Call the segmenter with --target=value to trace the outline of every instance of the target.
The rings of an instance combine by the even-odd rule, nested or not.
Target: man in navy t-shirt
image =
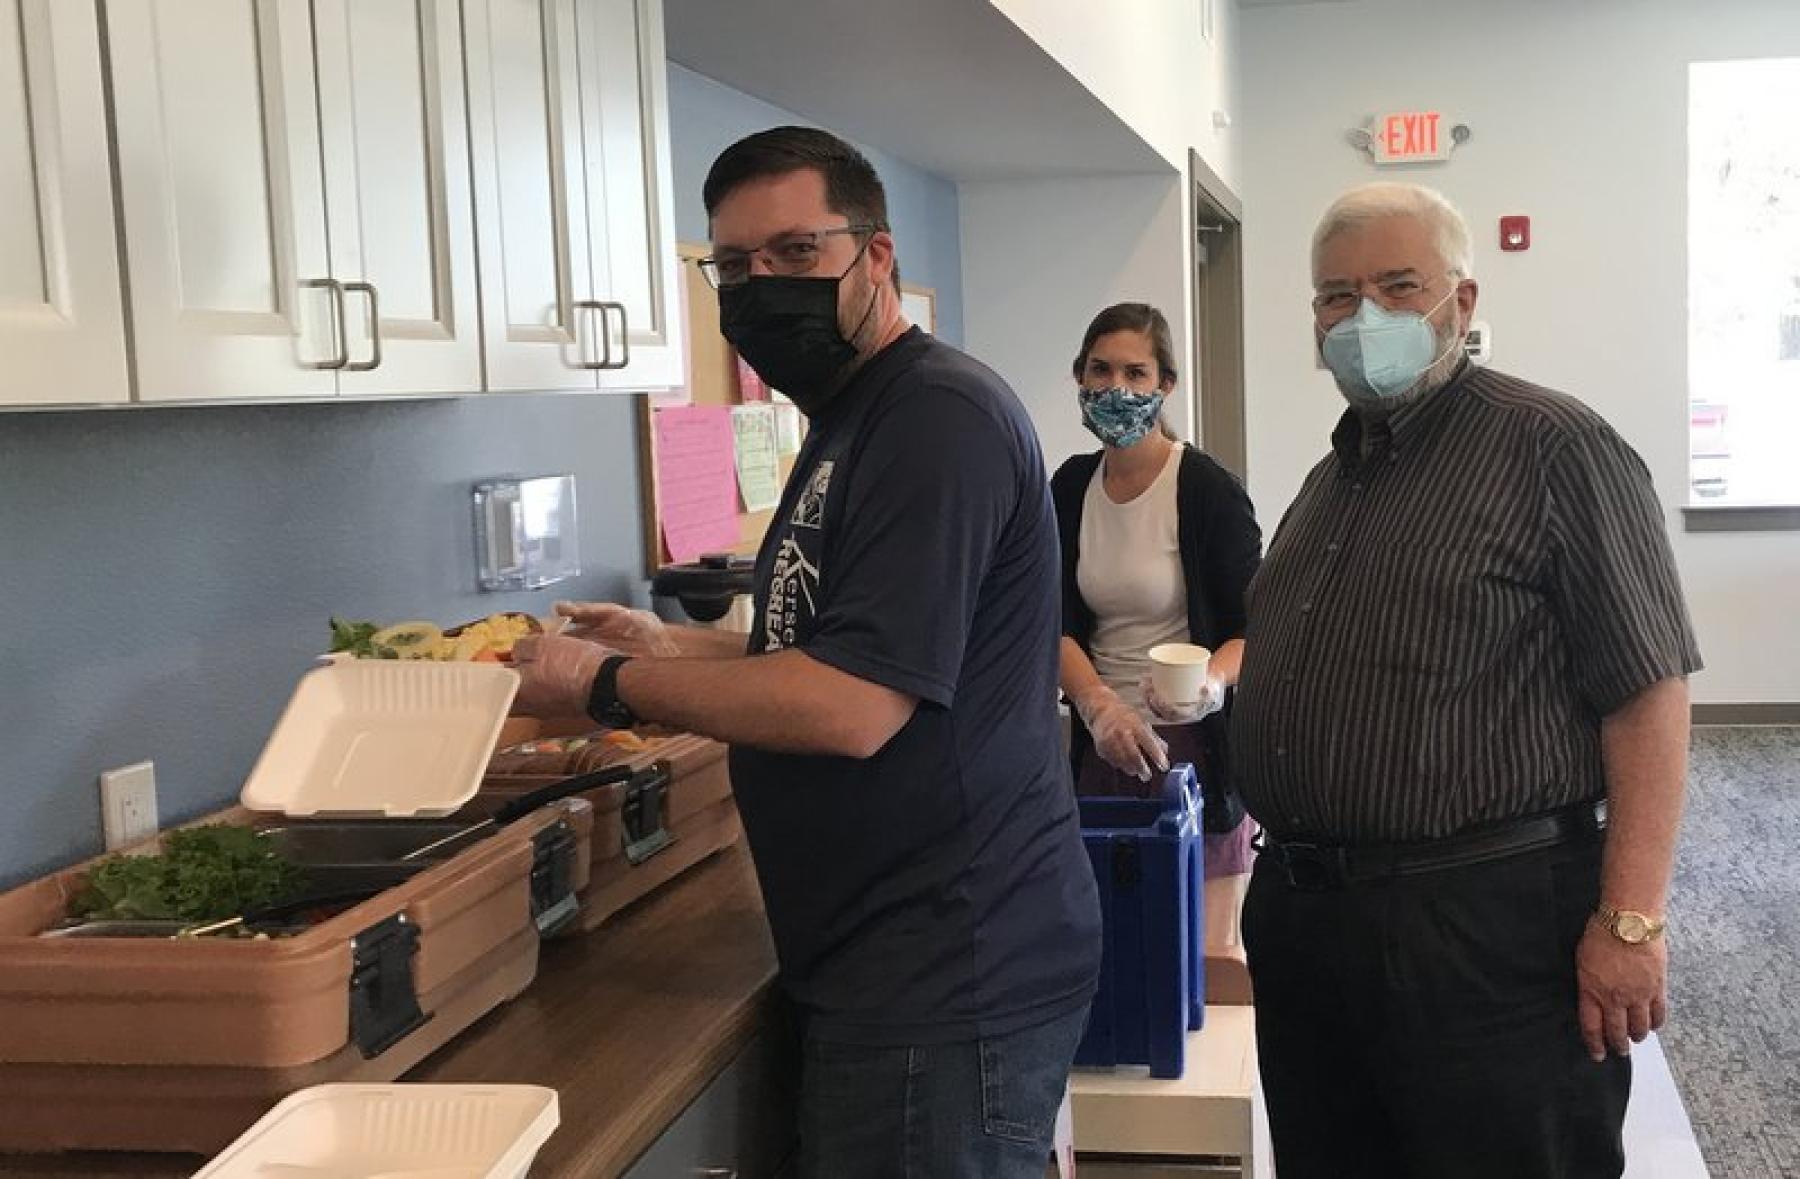
[[[806,1017],[801,1123],[803,1175],[1042,1178],[1068,1070],[1093,992],[1100,958],[1100,914],[1061,745],[1056,707],[1059,588],[1057,539],[1039,447],[1019,401],[990,369],[905,323],[881,181],[853,146],[816,129],[777,128],[734,144],[714,164],[704,189],[715,253],[700,266],[719,291],[722,331],[747,362],[809,415],[811,429],[758,557],[755,623],[746,650],[742,636],[664,625],[616,606],[569,607],[587,633],[521,644],[522,707],[548,713],[583,708],[609,724],[643,718],[714,736],[732,744],[732,775],[778,948],[783,985]]]

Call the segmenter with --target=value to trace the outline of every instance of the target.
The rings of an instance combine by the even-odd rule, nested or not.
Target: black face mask
[[[721,333],[766,384],[790,398],[810,418],[823,409],[841,386],[845,370],[856,357],[856,350],[841,334],[838,316],[839,278],[754,276],[738,284],[719,289]]]

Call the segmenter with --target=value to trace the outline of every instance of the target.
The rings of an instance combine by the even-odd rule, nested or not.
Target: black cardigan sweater
[[[1243,636],[1245,625],[1245,592],[1261,561],[1261,534],[1251,501],[1237,479],[1206,454],[1191,446],[1183,446],[1177,478],[1178,543],[1188,602],[1189,639],[1216,651],[1223,643]],[[1081,596],[1077,576],[1082,515],[1086,493],[1104,454],[1098,451],[1068,459],[1052,477],[1051,487],[1061,545],[1063,632],[1089,654],[1096,618]],[[1242,806],[1230,788],[1226,711],[1219,712],[1200,723],[1208,764],[1200,768],[1206,796],[1205,827],[1214,832],[1230,831],[1243,816]],[[1072,757],[1076,774],[1092,743],[1078,715],[1074,715]]]

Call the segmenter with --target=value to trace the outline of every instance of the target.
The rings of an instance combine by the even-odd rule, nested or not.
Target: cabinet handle
[[[577,363],[577,367],[588,370],[608,370],[620,367],[612,363],[611,341],[607,329],[605,303],[593,300],[578,300],[570,304],[576,316],[577,333],[579,342],[581,325],[586,321],[588,312],[598,312],[598,326],[602,347],[601,360],[591,361],[585,359],[585,348],[579,348],[582,358]]]
[[[364,362],[346,363],[341,366],[347,371],[364,372],[373,370],[381,364],[382,358],[378,296],[375,286],[367,282],[350,282],[342,284],[342,290],[363,293],[368,300],[367,321],[371,345],[371,358]],[[347,358],[347,342],[344,350]]]
[[[603,337],[606,341],[606,360],[601,367],[613,370],[621,370],[627,368],[630,362],[629,327],[627,310],[624,304],[614,301],[603,301],[598,304]],[[616,363],[611,363],[611,337],[609,314],[611,310],[616,310],[619,317],[619,336],[622,346],[622,355]]]
[[[303,289],[323,289],[329,292],[331,309],[330,319],[333,338],[333,352],[330,359],[318,362],[300,361],[302,367],[318,370],[335,370],[345,368],[348,362],[348,349],[345,322],[343,287],[337,280],[331,278],[304,279],[298,284]]]

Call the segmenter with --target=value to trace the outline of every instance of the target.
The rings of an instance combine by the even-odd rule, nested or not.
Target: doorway
[[[1242,481],[1247,480],[1242,243],[1242,203],[1193,150],[1189,152],[1189,182],[1192,195],[1193,282],[1192,383],[1199,442],[1207,453]]]

